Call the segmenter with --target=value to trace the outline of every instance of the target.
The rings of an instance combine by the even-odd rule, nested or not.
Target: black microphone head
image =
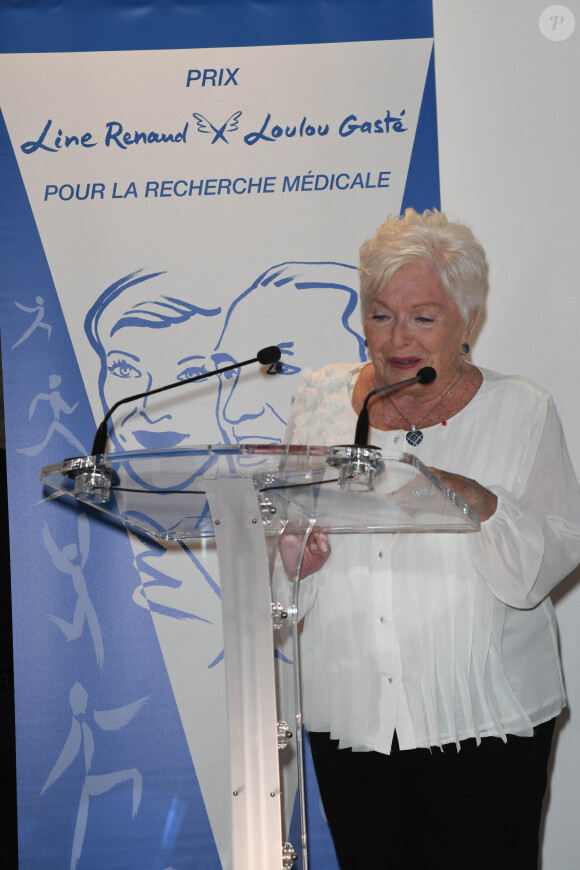
[[[281,357],[281,349],[277,346],[269,346],[262,349],[257,352],[257,360],[262,365],[268,365],[277,362]]]
[[[435,370],[431,367],[427,366],[420,369],[417,374],[417,379],[419,383],[425,385],[429,384],[434,381],[437,375]]]

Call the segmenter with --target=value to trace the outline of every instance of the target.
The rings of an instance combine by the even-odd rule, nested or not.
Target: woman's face
[[[437,275],[427,263],[401,267],[389,282],[370,302],[364,318],[364,329],[370,356],[373,362],[377,386],[385,386],[416,375],[422,367],[431,366],[438,373],[431,392],[439,393],[455,379],[460,368],[461,343],[466,340],[477,315],[467,324],[463,320],[457,306],[443,289]],[[425,396],[425,386],[419,386],[418,390]]]
[[[220,363],[213,351],[214,318],[197,315],[187,321],[159,329],[130,326],[119,329],[105,344],[106,362],[106,374],[103,389],[103,402],[108,409],[119,399],[214,370]],[[218,377],[121,405],[114,415],[114,439],[121,450],[156,449],[188,444],[217,443],[223,441],[223,433],[218,423],[217,406],[221,378]]]

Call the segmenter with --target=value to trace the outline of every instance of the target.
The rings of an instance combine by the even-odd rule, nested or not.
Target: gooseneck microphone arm
[[[206,372],[181,381],[174,382],[167,385],[133,395],[125,397],[118,401],[109,409],[98,428],[93,443],[91,455],[96,456],[104,453],[108,438],[108,422],[118,407],[124,404],[154,395],[158,393],[186,385],[201,380],[257,362],[263,365],[270,365],[280,360],[281,354],[280,348],[274,345],[258,350],[256,357],[241,362],[237,362],[213,371]]]
[[[416,376],[390,385],[378,388],[368,393],[365,399],[360,413],[358,418],[354,443],[358,446],[367,446],[370,426],[368,407],[368,403],[376,395],[383,394],[415,382],[426,385],[432,382],[436,377],[436,371],[431,367],[423,367],[418,371]]]

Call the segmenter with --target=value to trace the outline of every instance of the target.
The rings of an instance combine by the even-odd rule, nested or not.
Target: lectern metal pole
[[[223,478],[206,481],[206,491],[214,525],[221,582],[226,682],[230,743],[233,870],[282,870],[282,816],[278,748],[273,635],[268,561],[261,515],[252,479]]]

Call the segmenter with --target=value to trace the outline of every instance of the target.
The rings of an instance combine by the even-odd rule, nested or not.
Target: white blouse
[[[532,734],[533,727],[559,714],[566,701],[558,650],[557,628],[549,591],[580,562],[580,493],[565,446],[558,416],[550,395],[529,380],[482,370],[483,383],[471,402],[444,424],[423,428],[424,441],[414,449],[406,443],[403,430],[383,431],[372,429],[369,442],[388,452],[414,452],[424,464],[473,478],[498,495],[498,508],[477,533],[347,535],[331,537],[331,556],[322,570],[300,582],[300,612],[305,614],[301,643],[304,719],[309,730],[326,731],[344,747],[389,753],[395,729],[402,749],[435,746],[474,737]],[[307,371],[293,407],[285,441],[295,444],[352,444],[357,420],[350,400],[362,365],[334,364],[314,373]]]

